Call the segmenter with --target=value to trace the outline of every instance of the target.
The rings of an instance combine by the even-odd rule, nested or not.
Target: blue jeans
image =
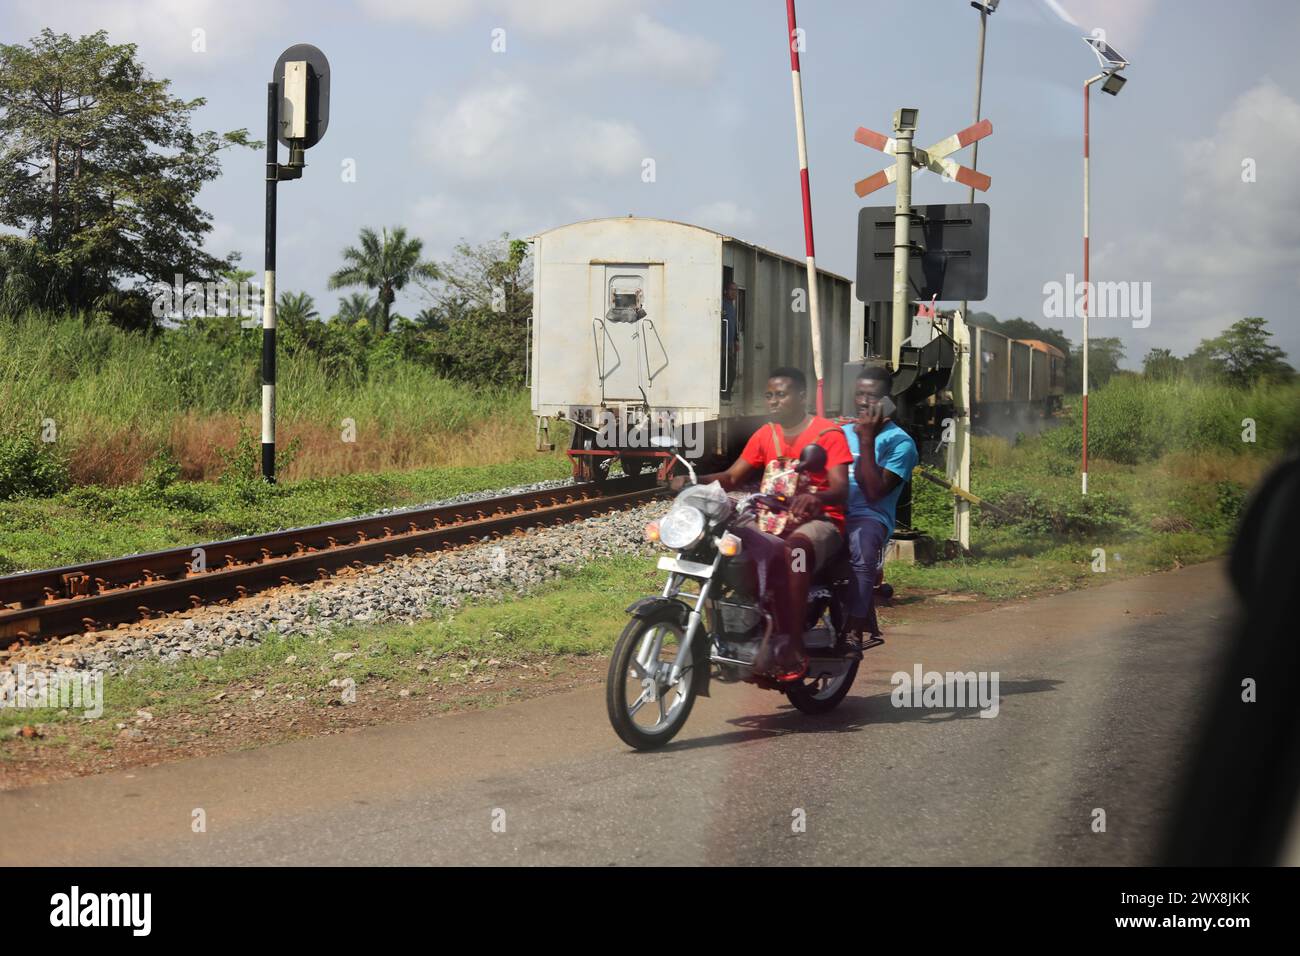
[[[881,634],[876,617],[874,602],[874,590],[879,570],[883,562],[884,547],[889,536],[884,524],[872,517],[848,515],[845,528],[854,580],[848,603],[848,613],[855,618],[866,621],[864,631],[872,636]]]

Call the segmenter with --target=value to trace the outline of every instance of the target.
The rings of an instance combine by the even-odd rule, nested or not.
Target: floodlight
[[[901,108],[894,114],[894,128],[895,132],[912,131],[916,129],[919,110],[915,108]]]
[[[1126,82],[1126,78],[1117,72],[1113,72],[1108,74],[1106,79],[1102,85],[1103,92],[1113,95],[1117,95],[1123,87]]]
[[[972,0],[970,5],[974,8],[990,15],[996,11],[998,4],[1000,0]]]

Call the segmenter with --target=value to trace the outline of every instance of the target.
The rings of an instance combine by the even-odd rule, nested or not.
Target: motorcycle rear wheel
[[[803,713],[813,715],[828,713],[837,707],[847,695],[855,679],[860,661],[851,661],[847,670],[842,677],[830,679],[812,679],[805,677],[795,684],[784,689],[787,696],[793,705]],[[810,666],[810,673],[816,670],[815,660]]]
[[[607,680],[607,710],[611,725],[621,740],[638,750],[652,750],[663,746],[673,739],[685,724],[695,701],[697,688],[694,672],[695,656],[692,655],[677,684],[666,686],[666,679],[684,636],[684,630],[678,622],[678,616],[672,609],[664,608],[643,617],[634,617],[625,628],[614,649]],[[660,650],[655,659],[647,661],[656,639],[661,637]],[[649,717],[658,717],[650,723],[636,719],[649,709]]]
[[[818,662],[814,659],[810,664],[809,675],[783,689],[793,705],[803,713],[811,715],[825,714],[835,709],[847,695],[855,679],[860,661],[852,661],[842,676],[829,679],[816,677]],[[810,629],[820,624],[828,627],[835,633],[840,633],[844,623],[842,619],[843,609],[837,602],[822,600],[810,604],[807,626]]]

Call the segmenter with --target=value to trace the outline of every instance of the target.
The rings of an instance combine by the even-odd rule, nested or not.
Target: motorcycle
[[[658,568],[669,573],[661,595],[641,598],[626,609],[631,618],[615,646],[608,674],[606,699],[609,719],[619,738],[640,751],[665,746],[684,726],[698,697],[710,697],[710,681],[732,682],[747,681],[782,692],[796,708],[807,714],[825,714],[838,706],[851,689],[860,661],[844,650],[847,598],[853,583],[845,549],[816,576],[809,590],[803,645],[810,661],[806,675],[797,681],[779,683],[755,673],[752,666],[761,645],[776,623],[759,598],[758,568],[733,530],[754,514],[760,505],[777,510],[789,507],[784,496],[748,494],[737,505],[718,484],[699,486],[693,466],[672,447],[670,451],[687,468],[690,483],[678,494],[665,517],[647,526],[647,537],[677,553],[659,557]],[[816,444],[805,446],[795,469],[802,471],[825,470],[826,451]],[[874,639],[864,642],[864,649],[883,643]]]

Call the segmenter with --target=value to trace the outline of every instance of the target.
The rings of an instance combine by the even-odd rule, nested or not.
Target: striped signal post
[[[1086,496],[1088,489],[1088,408],[1089,386],[1088,378],[1090,290],[1090,257],[1089,234],[1090,205],[1090,88],[1092,84],[1107,78],[1108,74],[1103,72],[1091,77],[1084,83],[1083,166],[1084,193],[1083,202],[1083,260],[1082,333],[1082,427],[1081,494]]]
[[[265,174],[265,215],[263,308],[261,370],[262,400],[261,457],[263,479],[275,484],[276,328],[276,255],[277,187],[279,183],[301,178],[305,165],[305,151],[320,141],[328,126],[330,77],[329,63],[320,50],[309,44],[297,44],[285,50],[277,60],[267,87],[267,132]],[[289,150],[289,164],[278,163],[278,143],[283,143]]]
[[[809,311],[814,370],[816,381],[816,411],[819,416],[825,415],[823,370],[819,305],[815,259],[809,176],[799,54],[799,44],[794,0],[787,0],[788,38],[791,57],[792,81],[805,235]]]
[[[1090,258],[1089,235],[1090,203],[1090,86],[1103,80],[1102,91],[1117,96],[1127,82],[1121,71],[1130,64],[1094,30],[1094,35],[1082,38],[1094,52],[1104,70],[1086,80],[1083,85],[1084,110],[1083,115],[1083,280],[1084,286],[1082,316],[1082,474],[1081,493],[1086,496],[1088,480],[1088,404],[1089,386],[1088,375],[1090,290]]]
[[[1084,286],[1082,316],[1082,428],[1081,494],[1086,496],[1088,481],[1088,398],[1089,394],[1088,373],[1089,338],[1088,317],[1090,305],[1089,297],[1090,263],[1089,237],[1090,198],[1089,140],[1090,124],[1090,85],[1101,78],[1100,74],[1083,83],[1084,101],[1083,168],[1084,191],[1083,208],[1083,276]]]
[[[269,483],[275,483],[275,390],[276,368],[276,307],[275,298],[277,185],[281,174],[277,151],[279,132],[280,84],[274,81],[268,84],[267,120],[268,124],[266,170],[264,269],[261,368],[262,402],[261,443],[261,464],[263,477]]]

